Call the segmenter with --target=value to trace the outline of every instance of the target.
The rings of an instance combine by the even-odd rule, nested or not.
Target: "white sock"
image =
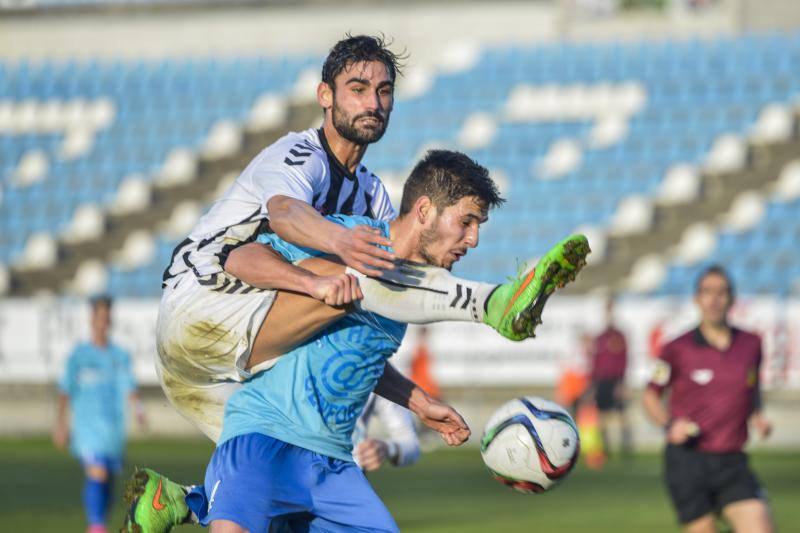
[[[347,272],[357,277],[364,297],[359,303],[362,310],[371,312],[399,322],[421,324],[445,320],[456,321],[483,322],[486,301],[495,289],[496,285],[462,279],[454,276],[444,268],[400,262],[393,271],[386,271],[381,278],[368,277],[355,270],[348,267]]]

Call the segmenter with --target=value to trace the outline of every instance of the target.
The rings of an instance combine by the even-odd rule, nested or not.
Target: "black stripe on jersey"
[[[296,144],[295,146],[296,146],[300,148],[305,148],[311,150],[312,152],[319,151],[320,151],[320,146],[316,145],[312,143],[307,139],[303,139],[303,140]]]
[[[365,191],[364,195],[367,211],[366,216],[373,219],[377,218],[374,212],[372,203],[373,197],[369,193]]]
[[[168,265],[163,274],[162,279],[162,289],[164,288],[167,281],[175,276],[174,274],[170,274],[170,270],[174,263],[176,257],[179,251],[184,247],[192,243],[191,239],[187,237],[177,245],[173,251],[169,261]]]
[[[217,285],[219,282],[218,273],[214,273],[204,278],[198,276],[197,282],[201,285],[206,286]]]
[[[224,292],[228,294],[232,294],[234,293],[243,287],[243,282],[239,279],[235,279],[233,284],[231,287],[224,291]]]
[[[195,275],[198,279],[202,277],[201,276],[194,265],[189,259],[189,257],[192,251],[190,250],[183,254],[182,258],[186,266],[192,270]]]
[[[248,294],[252,292],[257,290],[261,290],[254,286],[250,285],[251,286],[247,286],[244,290],[242,290],[240,294]]]
[[[233,250],[245,244],[255,241],[260,233],[264,233],[269,227],[269,221],[264,218],[259,224],[253,233],[246,239],[236,243],[224,245],[217,254],[215,254],[220,265],[223,269],[229,255]]]
[[[261,212],[261,208],[259,208],[247,217],[239,222],[226,227],[221,230],[212,236],[207,238],[200,241],[197,246],[197,251],[212,243],[216,241],[220,237],[225,234],[230,227],[237,226],[251,221],[258,217]]]
[[[358,192],[359,188],[359,184],[358,180],[353,180],[353,187],[351,193],[339,209],[339,212],[346,214],[352,214],[357,192]]]
[[[331,164],[330,183],[325,202],[322,207],[321,212],[323,216],[339,213],[346,215],[351,215],[352,213],[338,210],[338,200],[345,177],[338,168]]]
[[[290,155],[285,157],[284,163],[291,166],[299,166],[304,164],[307,160],[309,156],[311,156],[312,152],[307,152],[302,150],[309,148],[307,146],[301,143],[296,143],[293,148],[288,151]]]

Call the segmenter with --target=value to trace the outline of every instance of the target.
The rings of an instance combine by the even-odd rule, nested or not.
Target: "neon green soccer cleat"
[[[505,337],[517,341],[523,340],[529,337],[535,337],[535,329],[542,321],[541,316],[547,300],[557,287],[564,287],[568,282],[573,281],[580,270],[586,263],[586,257],[591,251],[586,237],[582,235],[573,235],[564,239],[548,251],[529,272],[520,274],[514,281],[500,285],[489,298],[484,322],[492,327]]]
[[[184,500],[186,492],[182,486],[148,468],[138,469],[125,485],[124,498],[128,508],[125,520],[125,525],[121,528],[120,532],[151,533],[167,533],[175,526],[181,524],[189,514],[189,510]]]

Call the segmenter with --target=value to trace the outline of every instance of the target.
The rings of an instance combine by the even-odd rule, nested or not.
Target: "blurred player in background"
[[[606,315],[606,325],[604,330],[592,339],[590,352],[592,359],[591,379],[597,408],[599,412],[599,422],[606,455],[610,452],[608,431],[612,423],[620,427],[620,443],[622,452],[627,455],[632,452],[631,432],[625,412],[625,376],[627,365],[627,345],[625,335],[614,325],[614,300],[609,297],[606,301],[605,311]]]
[[[53,430],[53,440],[58,449],[65,449],[68,443],[71,451],[81,461],[86,476],[83,498],[89,533],[101,533],[106,531],[106,520],[110,502],[114,476],[121,470],[126,438],[126,402],[130,402],[142,427],[146,424],[144,412],[136,390],[129,354],[110,340],[112,300],[105,295],[91,299],[90,340],[77,345],[67,359],[65,370],[60,381],[56,420]]]
[[[643,396],[644,408],[651,419],[664,428],[666,436],[665,467],[666,483],[679,519],[687,532],[700,533],[716,531],[715,515],[721,514],[736,531],[755,533],[770,532],[774,529],[764,491],[748,465],[748,456],[742,451],[748,436],[748,421],[763,438],[770,434],[772,425],[762,414],[759,374],[762,357],[761,339],[756,335],[728,325],[727,317],[734,300],[734,286],[726,271],[718,266],[711,266],[701,273],[696,284],[695,301],[702,317],[699,326],[665,345],[658,360],[653,376]],[[668,408],[662,403],[661,396],[668,389],[671,393]]]
[[[433,374],[433,360],[428,343],[428,328],[423,326],[417,329],[416,345],[413,352],[410,367],[410,379],[416,383],[434,398],[441,399],[441,390],[437,381]]]
[[[386,464],[400,467],[411,466],[418,461],[420,454],[420,445],[411,413],[406,409],[393,402],[379,396],[372,394],[366,404],[353,433],[353,454],[355,462],[365,471],[374,471]],[[370,424],[375,419],[379,420],[386,432],[386,438],[370,437]]]

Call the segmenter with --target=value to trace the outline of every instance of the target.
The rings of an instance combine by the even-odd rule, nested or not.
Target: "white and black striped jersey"
[[[226,192],[198,222],[188,237],[175,248],[169,265],[164,273],[162,286],[181,273],[191,270],[202,284],[230,293],[254,289],[227,275],[221,275],[227,255],[236,247],[255,240],[258,234],[269,230],[267,203],[273,196],[283,195],[307,202],[324,216],[331,214],[363,215],[382,220],[392,220],[396,215],[382,181],[361,164],[353,174],[332,155],[322,130],[310,129],[305,131],[290,133],[266,148],[256,156]]]

